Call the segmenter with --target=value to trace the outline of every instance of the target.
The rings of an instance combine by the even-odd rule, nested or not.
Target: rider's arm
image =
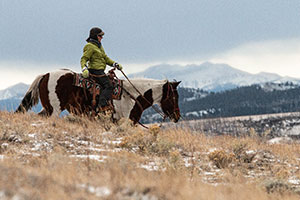
[[[81,62],[81,68],[83,69],[86,65],[87,63],[90,59],[93,53],[93,50],[91,46],[89,45],[91,44],[88,44],[84,47],[83,52],[83,56],[81,58],[80,64]]]

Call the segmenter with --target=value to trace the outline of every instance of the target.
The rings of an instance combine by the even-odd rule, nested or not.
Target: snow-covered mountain
[[[0,90],[0,100],[11,99],[11,98],[16,99],[22,99],[24,96],[29,87],[29,85],[23,83],[19,83],[17,84],[12,86],[7,88],[8,89]]]
[[[128,75],[131,77],[141,77],[157,79],[165,79],[172,80],[174,79],[182,81],[181,86],[186,87],[195,88],[199,88],[204,90],[213,91],[220,91],[235,88],[241,86],[245,86],[255,84],[262,84],[268,82],[280,83],[291,82],[298,84],[300,83],[300,79],[293,78],[289,77],[283,77],[273,73],[268,73],[264,72],[256,74],[253,74],[236,69],[226,64],[217,64],[206,62],[200,65],[188,65],[186,66],[163,64],[150,67],[144,71],[137,73]]]
[[[226,64],[217,64],[206,62],[200,65],[189,65],[185,66],[164,64],[153,66],[141,72],[133,74],[130,74],[127,76],[131,78],[136,77],[141,77],[157,79],[166,79],[171,80],[175,79],[183,82],[179,85],[183,87],[202,89],[208,91],[215,91],[213,92],[221,91],[247,85],[258,84],[264,85],[264,88],[269,90],[274,89],[278,89],[276,85],[266,85],[264,84],[270,82],[279,84],[280,83],[293,82],[291,83],[300,84],[300,79],[293,78],[289,77],[283,77],[276,74],[263,72],[257,74],[253,74],[236,69]],[[0,91],[0,100],[15,99],[21,100],[29,87],[29,85],[22,83],[20,83]]]

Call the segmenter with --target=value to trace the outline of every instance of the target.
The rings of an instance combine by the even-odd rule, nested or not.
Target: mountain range
[[[278,74],[262,72],[257,74],[252,74],[232,67],[226,64],[217,64],[206,62],[200,65],[188,65],[184,66],[176,65],[163,64],[150,67],[144,71],[138,73],[130,74],[129,77],[141,77],[157,79],[163,79],[174,80],[172,79],[183,81],[179,86],[185,87],[202,89],[208,91],[212,91],[216,92],[231,89],[242,86],[246,86],[254,84],[261,84],[269,82],[278,83],[292,82],[296,84],[300,83],[300,79],[289,77],[283,77],[278,75]]]
[[[290,82],[299,85],[300,83],[300,79],[288,77],[283,77],[276,74],[263,72],[257,74],[253,74],[236,69],[226,64],[217,64],[206,62],[200,65],[189,65],[185,66],[164,64],[153,66],[141,72],[127,75],[129,78],[140,77],[159,79],[164,79],[182,81],[180,85],[181,87],[198,89],[196,90],[201,91],[194,95],[183,101],[187,101],[200,98],[207,95],[208,92],[217,92],[229,90],[234,88],[256,84],[262,85],[264,89],[273,90],[285,90],[285,85],[280,83]],[[29,85],[23,83],[19,83],[4,90],[0,90],[0,110],[6,110],[10,111],[15,110],[29,87]],[[274,83],[276,84],[269,84]]]
[[[23,98],[24,95],[27,90],[28,90],[29,86],[29,85],[23,83],[19,83],[17,84],[12,86],[7,88],[8,89],[0,90],[0,100],[11,99],[19,99]]]

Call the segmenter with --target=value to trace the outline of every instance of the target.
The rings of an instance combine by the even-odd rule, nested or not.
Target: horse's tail
[[[33,82],[28,90],[25,95],[21,102],[21,103],[17,109],[16,112],[25,112],[32,108],[34,106],[39,102],[39,86],[41,81],[44,76],[45,75],[39,75]]]

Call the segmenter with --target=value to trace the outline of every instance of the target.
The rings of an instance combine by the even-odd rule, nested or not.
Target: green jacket
[[[87,63],[88,62],[89,62],[88,67],[90,69],[94,69],[98,70],[102,69],[105,70],[107,64],[108,65],[112,66],[114,62],[114,61],[107,56],[102,45],[101,44],[100,49],[97,44],[90,42],[88,42],[85,46],[83,50],[83,55],[81,58],[81,68],[83,69]]]

